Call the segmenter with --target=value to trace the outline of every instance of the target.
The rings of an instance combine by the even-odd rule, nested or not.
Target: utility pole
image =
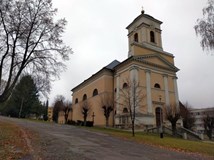
[[[162,108],[160,108],[160,138],[163,138],[163,132],[162,119]],[[160,102],[161,104],[161,94],[159,97]]]

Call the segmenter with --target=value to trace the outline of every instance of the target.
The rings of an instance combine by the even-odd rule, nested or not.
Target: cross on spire
[[[144,8],[142,5],[141,9],[141,13],[144,14],[145,13]]]

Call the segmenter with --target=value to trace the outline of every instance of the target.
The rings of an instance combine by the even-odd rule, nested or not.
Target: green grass
[[[25,118],[21,119],[25,121],[26,120],[34,122],[43,123],[53,123],[47,120],[48,121],[46,121],[39,119]]]
[[[164,138],[161,139],[158,134],[154,134],[148,133],[150,134],[139,132],[137,132],[133,138],[131,132],[118,130],[119,129],[104,128],[92,127],[94,128],[90,128],[90,130],[96,131],[104,133],[124,139],[134,141],[138,143],[143,143],[160,147],[162,147],[179,151],[191,152],[196,153],[202,154],[214,157],[214,142],[209,143],[201,141],[195,141],[185,140],[180,138],[176,138],[164,135]]]

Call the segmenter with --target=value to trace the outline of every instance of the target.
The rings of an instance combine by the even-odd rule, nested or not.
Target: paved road
[[[88,130],[67,125],[63,125],[44,123],[33,122],[24,120],[0,117],[0,121],[4,120],[12,122],[17,124],[23,127],[39,134],[40,140],[35,144],[32,143],[31,146],[36,148],[32,154],[37,154],[36,156],[32,156],[25,159],[33,159],[56,160],[200,160],[209,159],[202,156],[195,154],[190,154],[179,152],[172,151],[144,144],[140,144],[133,142],[113,137],[106,134],[93,132]]]

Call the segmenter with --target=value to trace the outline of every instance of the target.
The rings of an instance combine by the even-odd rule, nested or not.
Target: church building
[[[129,126],[131,123],[128,105],[123,103],[125,96],[122,95],[124,89],[132,83],[137,82],[138,90],[141,95],[139,95],[130,102],[138,101],[137,98],[142,97],[141,105],[136,106],[135,112],[135,124],[140,127],[150,126],[151,127],[159,126],[163,121],[163,110],[164,106],[179,105],[179,101],[177,85],[177,79],[176,72],[180,70],[174,65],[174,55],[163,50],[162,45],[161,26],[162,22],[147,14],[146,15],[143,10],[140,15],[133,20],[126,28],[128,31],[128,43],[129,49],[128,54],[128,58],[121,62],[115,60],[110,63],[71,90],[73,98],[72,102],[73,112],[73,120],[76,121],[80,120],[83,121],[82,107],[87,103],[89,113],[87,117],[87,121],[94,121],[95,126],[106,126],[106,118],[104,115],[104,111],[103,107],[108,105],[112,106],[112,110],[108,119],[109,126]]]

